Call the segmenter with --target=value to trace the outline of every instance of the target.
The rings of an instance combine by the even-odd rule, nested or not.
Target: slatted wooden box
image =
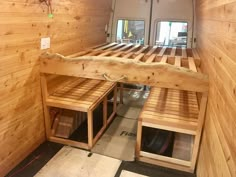
[[[116,112],[116,104],[117,88],[116,83],[105,81],[88,79],[75,77],[59,76],[54,76],[42,75],[41,79],[43,91],[44,105],[45,118],[46,126],[47,138],[51,141],[82,148],[87,149],[91,149],[111,121],[114,116]],[[53,134],[55,131],[52,127],[54,122],[50,116],[49,112],[51,107],[53,107],[76,111],[79,112],[86,113],[87,122],[88,138],[88,143],[80,142],[75,141],[56,136]],[[99,105],[103,105],[103,112],[102,127],[96,135],[94,135],[94,124],[96,117],[94,117],[94,112]],[[107,101],[107,96],[113,92],[113,109],[112,113],[108,116]]]
[[[86,119],[86,115],[84,113],[71,110],[62,109],[56,108],[51,108],[50,112],[50,116],[52,124],[52,135],[58,137],[65,138],[69,138],[75,131],[80,126],[84,123]]]
[[[160,165],[185,171],[193,172],[194,170],[197,156],[199,139],[199,133],[201,125],[203,120],[201,116],[202,115],[200,109],[197,95],[195,92],[153,87],[150,92],[150,94],[139,117],[137,143],[136,156],[138,160]],[[171,157],[164,156],[148,152],[143,150],[141,145],[144,137],[142,132],[144,128],[149,128],[160,129],[169,131],[174,132],[175,135],[173,149]]]

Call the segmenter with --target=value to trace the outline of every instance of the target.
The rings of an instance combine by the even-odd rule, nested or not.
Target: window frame
[[[155,43],[157,39],[157,29],[158,23],[163,22],[178,22],[187,23],[187,30],[186,43],[186,47],[187,49],[190,44],[191,46],[191,41],[188,40],[191,39],[192,34],[189,33],[191,25],[191,22],[187,19],[155,19],[153,26],[154,25],[153,33],[154,33],[153,37],[154,35],[154,40],[152,41],[152,45],[155,45]]]
[[[115,38],[116,40],[115,40],[117,43],[117,38],[118,28],[118,21],[121,20],[136,21],[143,21],[144,23],[144,45],[146,40],[145,38],[146,30],[146,25],[145,27],[146,24],[145,19],[141,19],[131,18],[127,18],[123,17],[125,18],[118,18],[116,21],[116,29]]]

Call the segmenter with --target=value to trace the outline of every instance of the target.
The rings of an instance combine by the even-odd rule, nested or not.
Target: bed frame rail
[[[80,77],[103,80],[107,80],[117,82],[142,84],[159,87],[193,91],[198,92],[204,92],[208,90],[208,76],[200,72],[199,68],[200,64],[200,59],[197,53],[194,49],[160,47],[156,46],[142,46],[142,45],[110,43],[97,47],[88,49],[68,56],[64,56],[59,54],[52,54],[46,53],[41,55],[40,60],[42,73],[63,75]]]

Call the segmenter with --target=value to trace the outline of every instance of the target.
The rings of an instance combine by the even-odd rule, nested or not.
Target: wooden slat
[[[72,54],[67,56],[67,57],[71,57],[71,58],[85,55],[91,52],[96,49],[98,49],[102,47],[104,47],[108,45],[109,45],[109,43],[105,43],[100,45],[94,46],[92,47],[83,51]]]
[[[123,51],[129,48],[135,44],[129,43],[131,44],[126,45],[123,47],[117,50],[116,51],[116,52]]]
[[[140,44],[136,45],[124,53],[127,54],[134,51],[134,50],[138,49],[141,45]]]
[[[168,57],[167,55],[164,55],[161,60],[161,63],[167,63]]]
[[[117,57],[118,57],[124,53],[122,52],[118,52],[116,53],[110,56]]]
[[[186,49],[185,47],[182,47],[182,58],[187,58],[187,54]]]
[[[194,170],[192,170],[187,166],[180,165],[168,162],[166,162],[161,160],[151,159],[153,158],[143,157],[141,156],[138,160],[142,161],[143,162],[159,166],[167,167],[168,168],[175,169],[188,172],[190,173],[194,173]]]
[[[157,56],[162,57],[164,54],[167,48],[166,46],[164,47],[163,47]]]
[[[115,43],[111,43],[109,44],[95,49],[95,51],[108,49],[118,44],[114,42]]]
[[[165,130],[175,132],[187,134],[192,135],[196,135],[197,125],[197,123],[193,123],[189,124],[189,122],[181,120],[173,119],[162,119],[165,117],[161,117],[161,119],[153,119],[155,118],[149,119],[145,119],[142,123],[143,126],[152,128]],[[138,120],[142,121],[142,117]]]
[[[103,47],[109,44],[108,42],[101,44],[91,47],[91,49],[97,49],[101,47]]]
[[[115,46],[105,50],[111,50],[115,51],[115,50],[120,48],[121,47],[125,45],[125,43],[120,43],[122,44],[119,44]]]
[[[171,52],[170,57],[175,57],[176,51],[176,47],[173,47],[171,50]]]
[[[101,50],[94,50],[89,53],[84,54],[83,56],[95,56],[100,54],[104,52]]]
[[[152,54],[146,61],[146,63],[152,63],[154,60],[155,62],[156,54]]]
[[[181,67],[181,57],[180,56],[176,56],[175,59],[175,66]]]
[[[134,54],[137,55],[138,55],[145,51],[149,46],[145,46],[143,47]]]
[[[97,46],[94,46],[90,48],[85,50],[86,51],[83,51],[73,54],[66,56],[69,57],[73,57],[71,58],[75,57],[82,56],[87,54],[93,51],[93,50],[101,48],[110,45],[107,43],[103,44]]]
[[[195,63],[198,68],[201,64],[201,61],[197,51],[195,50],[197,49],[192,49],[192,52]]]
[[[107,51],[106,53],[106,51],[102,53],[97,56],[107,56],[111,54],[113,52],[111,51]]]
[[[141,53],[133,59],[135,60],[133,61],[139,61],[143,59],[141,58],[143,58],[145,54]]]
[[[189,69],[195,72],[197,72],[197,69],[193,58],[192,57],[188,57],[189,65]]]
[[[151,55],[157,50],[158,46],[153,46],[151,50],[149,50],[149,51],[146,55],[146,56],[150,56]]]
[[[124,60],[125,59],[129,58],[133,55],[135,54],[131,52],[123,56]]]
[[[176,164],[184,166],[186,166],[190,167],[190,162],[188,161],[177,159],[172,158],[163,156],[150,153],[142,151],[140,153],[141,156],[148,157],[152,159],[157,159],[162,161],[166,161],[167,162]]]
[[[73,54],[67,56],[67,57],[71,57],[71,58],[85,55],[93,51],[94,50],[91,49],[83,51]]]

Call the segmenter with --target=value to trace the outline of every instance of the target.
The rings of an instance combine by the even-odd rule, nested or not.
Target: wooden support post
[[[90,150],[93,146],[93,113],[90,109],[87,114],[87,118],[88,128],[88,146]]]
[[[193,147],[193,150],[191,162],[191,167],[190,167],[193,171],[195,167],[198,154],[199,148],[201,137],[204,121],[205,114],[206,110],[208,95],[207,91],[206,93],[203,93],[201,100],[200,108],[198,118],[198,125],[196,134]]]
[[[46,98],[47,100],[49,93],[48,95],[47,83],[46,76],[45,74],[41,74],[40,80],[41,82],[42,95],[43,99],[43,103],[44,117],[45,122],[46,136],[48,140],[50,138],[52,133],[51,130],[51,118],[49,112],[50,111],[49,108],[46,103]]]
[[[108,119],[107,110],[107,97],[106,95],[103,101],[103,126],[106,125],[107,125],[107,117]]]
[[[116,112],[117,110],[117,84],[114,88],[114,94],[113,98],[114,96],[113,103],[113,112]]]
[[[138,121],[137,134],[136,146],[135,153],[136,159],[139,159],[140,157],[141,146],[142,132],[142,121],[140,120]]]
[[[123,97],[124,87],[123,83],[120,83],[120,90],[119,88],[120,92],[120,104],[123,104]]]

